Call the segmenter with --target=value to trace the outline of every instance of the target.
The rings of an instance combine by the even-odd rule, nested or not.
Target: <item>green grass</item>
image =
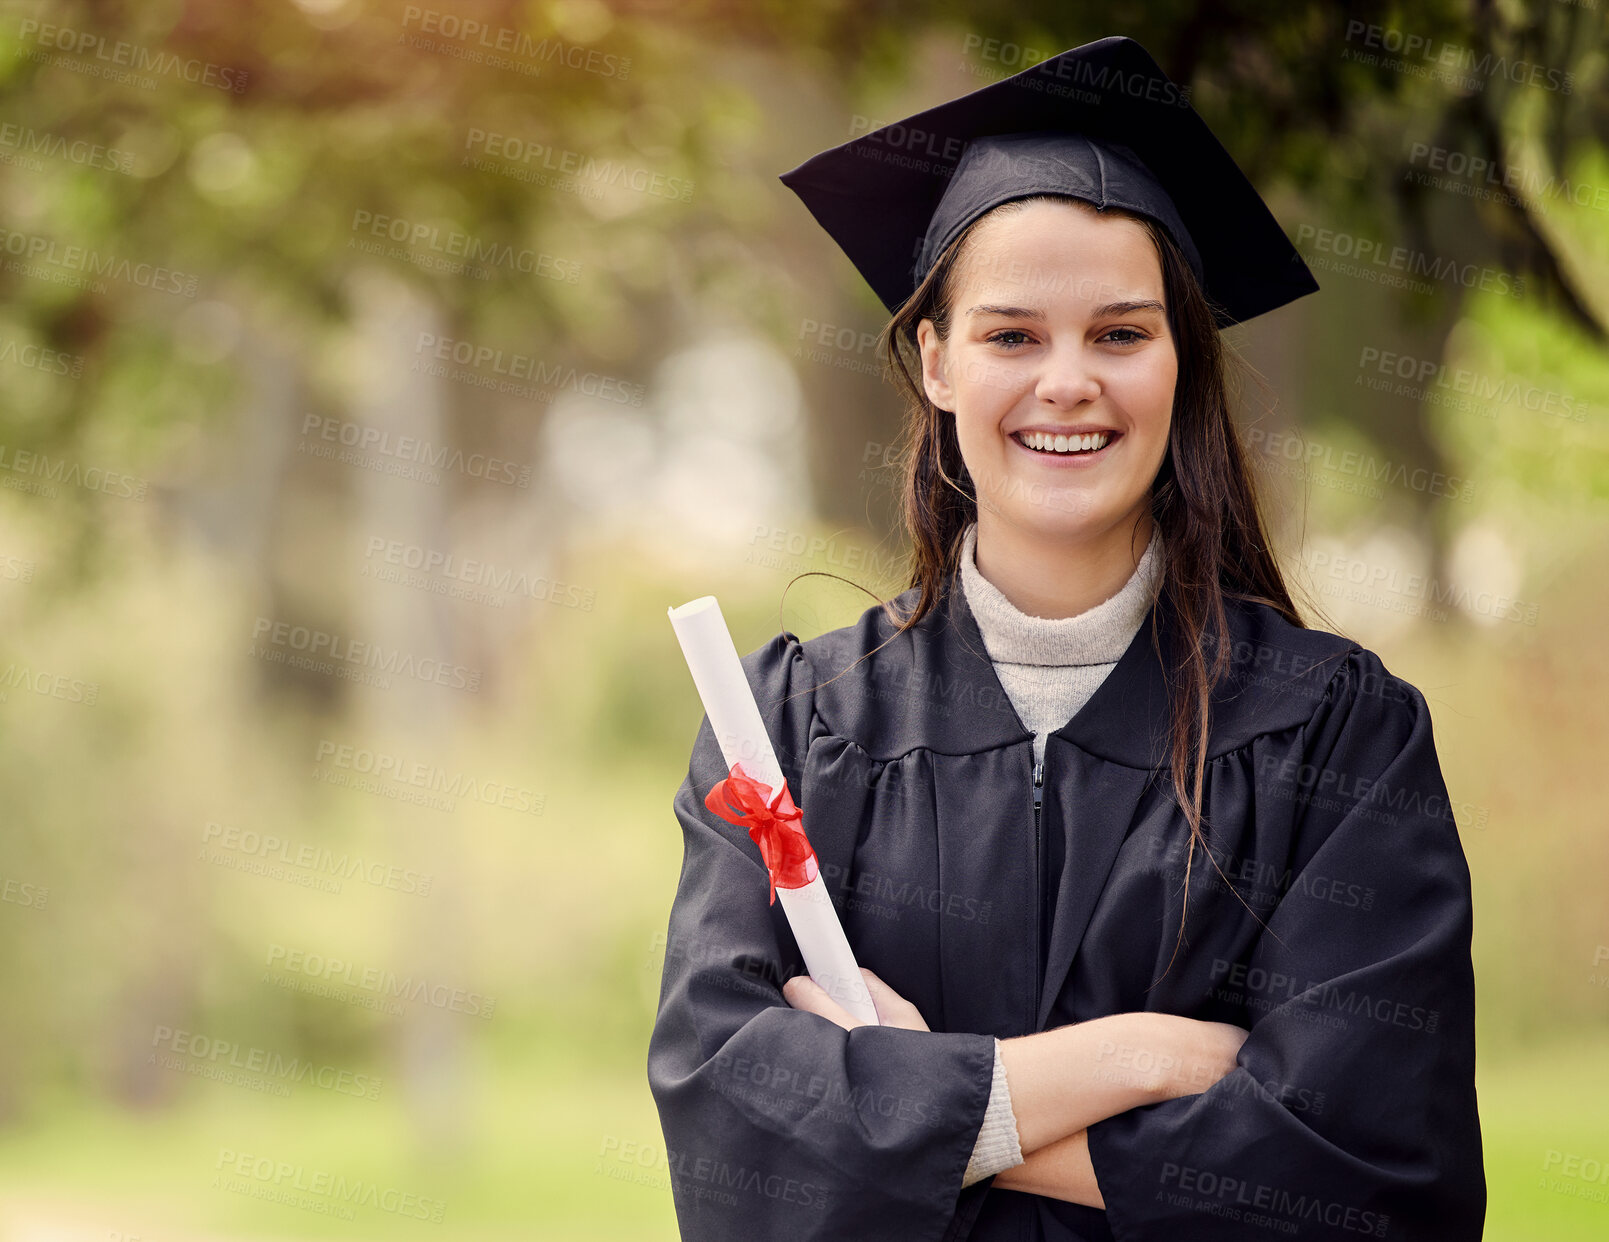
[[[663,1140],[639,1063],[567,1066],[549,1050],[516,1065],[471,1064],[463,1088],[443,1083],[438,1116],[424,1102],[408,1108],[399,1097],[369,1101],[300,1088],[287,1100],[230,1087],[204,1084],[182,1105],[150,1116],[56,1103],[43,1123],[9,1132],[0,1141],[0,1235],[10,1240],[17,1220],[26,1218],[44,1236],[79,1237],[121,1237],[172,1242],[194,1237],[426,1239],[483,1242],[531,1238],[591,1242],[677,1238],[669,1190],[606,1178],[600,1154],[633,1144],[656,1151]],[[441,1224],[358,1204],[351,1220],[244,1195],[213,1185],[220,1149],[300,1165],[306,1179],[321,1171],[444,1202]]]
[[[0,1236],[120,1237],[172,1242],[201,1237],[246,1239],[343,1238],[583,1242],[676,1240],[677,1233],[661,1160],[661,1134],[636,1051],[578,1055],[552,1047],[530,1048],[509,1064],[485,1059],[465,1066],[464,1086],[442,1083],[440,1117],[393,1097],[372,1102],[301,1090],[288,1100],[202,1083],[181,1105],[148,1115],[56,1103],[42,1122],[11,1131],[0,1142]],[[1609,1160],[1609,1066],[1602,1040],[1555,1045],[1482,1068],[1480,1088],[1490,1196],[1487,1237],[1492,1242],[1583,1242],[1609,1237],[1609,1205],[1557,1189],[1609,1192],[1609,1186],[1562,1174],[1563,1157]],[[220,1147],[378,1183],[446,1202],[441,1225],[358,1205],[351,1221],[231,1192],[212,1185]]]
[[[1548,1045],[1497,1066],[1483,1068],[1478,1081],[1490,1196],[1486,1238],[1492,1242],[1598,1242],[1609,1236],[1609,1181],[1592,1182],[1562,1174],[1557,1156],[1609,1165],[1609,1043],[1603,1038]],[[1580,1197],[1597,1193],[1599,1200]]]

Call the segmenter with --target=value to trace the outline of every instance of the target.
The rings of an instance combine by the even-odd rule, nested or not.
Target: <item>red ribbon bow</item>
[[[730,822],[746,828],[758,848],[768,869],[770,881],[769,904],[774,904],[777,886],[792,889],[804,887],[815,879],[819,870],[817,860],[802,827],[802,811],[794,804],[784,778],[775,809],[770,806],[772,787],[746,773],[739,762],[734,762],[728,776],[715,784],[705,798],[706,808]]]

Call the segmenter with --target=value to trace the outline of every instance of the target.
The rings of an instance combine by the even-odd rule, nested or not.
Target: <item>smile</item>
[[[1044,457],[1091,458],[1098,455],[1110,444],[1119,437],[1118,433],[1104,431],[1077,435],[1052,435],[1040,432],[1012,433],[1011,438],[1024,448]]]

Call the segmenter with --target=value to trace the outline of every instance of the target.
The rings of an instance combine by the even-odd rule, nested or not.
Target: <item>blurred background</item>
[[[702,712],[664,610],[713,592],[743,653],[785,627],[808,638],[905,587],[890,460],[901,409],[871,344],[884,319],[871,292],[776,176],[822,149],[1111,33],[1145,43],[1265,194],[1323,291],[1228,334],[1258,376],[1239,401],[1290,574],[1320,623],[1358,638],[1426,694],[1475,884],[1481,1096],[1494,1240],[1609,1237],[1609,839],[1600,785],[1609,726],[1609,348],[1609,34],[1601,1],[1084,5],[623,0],[397,4],[384,0],[145,0],[0,7],[0,1239],[675,1239],[668,1170],[644,1067],[682,845],[672,805]]]

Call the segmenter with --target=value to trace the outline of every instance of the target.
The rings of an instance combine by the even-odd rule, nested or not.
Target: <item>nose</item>
[[[1043,354],[1043,366],[1036,379],[1035,396],[1042,402],[1065,408],[1070,408],[1097,399],[1101,392],[1101,383],[1093,368],[1094,359],[1087,352],[1081,339],[1059,341]]]

